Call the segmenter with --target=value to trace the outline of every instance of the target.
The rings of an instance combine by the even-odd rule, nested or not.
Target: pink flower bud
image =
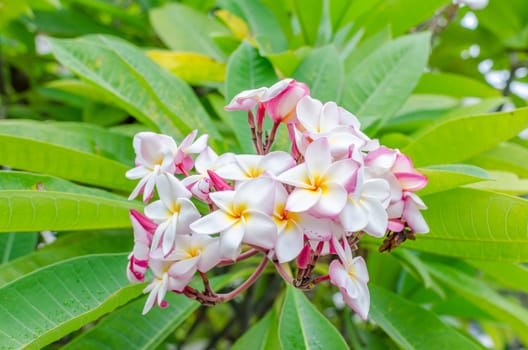
[[[311,248],[309,244],[305,245],[304,246],[298,256],[297,261],[298,268],[302,269],[306,269],[307,268],[310,261],[311,255]]]
[[[212,170],[207,170],[207,172],[212,183],[214,188],[218,191],[233,190],[233,187],[230,185],[221,177]]]
[[[291,79],[285,79],[270,87],[266,94],[262,97],[261,101],[264,105],[271,119],[276,122],[292,123],[296,123],[296,107],[301,98],[309,94],[310,92],[309,88],[304,84]]]

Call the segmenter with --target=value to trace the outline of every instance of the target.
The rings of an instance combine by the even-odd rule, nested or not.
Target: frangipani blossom
[[[197,130],[193,130],[190,134],[185,137],[180,144],[175,155],[174,160],[176,167],[176,173],[180,173],[187,174],[189,170],[193,168],[194,164],[191,154],[199,154],[205,150],[207,146],[208,135],[203,135],[198,138],[198,140],[194,141],[197,134]]]
[[[327,140],[323,138],[310,143],[306,151],[305,158],[305,162],[297,166],[286,171],[278,176],[278,180],[286,184],[291,185],[296,187],[294,191],[290,194],[286,206],[286,210],[294,212],[308,212],[313,215],[323,217],[333,217],[339,214],[345,205],[347,200],[347,192],[345,189],[351,182],[355,181],[356,173],[359,167],[358,163],[351,159],[346,159],[333,162],[330,152],[330,147]]]
[[[157,178],[165,174],[174,174],[176,170],[174,160],[177,150],[177,146],[175,142],[171,137],[151,132],[140,132],[134,136],[133,145],[136,155],[136,167],[126,172],[127,179],[141,179],[129,197],[129,199],[134,199],[139,193],[143,192],[143,201],[146,202],[151,198]]]
[[[223,257],[234,260],[240,253],[240,246],[243,242],[267,249],[273,248],[277,238],[277,228],[270,216],[274,202],[269,200],[269,195],[273,190],[272,180],[268,178],[258,178],[241,184],[235,191],[223,191],[211,193],[210,198],[219,209],[204,217],[194,222],[191,226],[192,231],[201,234],[209,234],[220,233],[220,250]]]
[[[429,228],[420,211],[421,210],[427,209],[427,207],[421,199],[415,194],[411,192],[404,192],[403,198],[404,202],[404,206],[403,210],[402,217],[406,222],[408,226],[412,229],[414,233],[429,233]]]
[[[245,154],[241,155],[236,155],[234,158],[235,162],[231,163],[224,163],[224,165],[216,169],[215,173],[224,178],[229,180],[242,181],[257,178],[263,174],[267,174],[273,176],[277,175],[292,167],[296,164],[295,160],[287,153],[282,151],[277,151],[263,155],[249,155]]]
[[[261,87],[262,88],[247,90],[243,91],[233,97],[231,101],[225,108],[226,111],[245,110],[249,111],[258,103],[263,95],[267,92],[267,88]]]
[[[155,276],[142,292],[149,295],[143,309],[142,314],[144,315],[157,303],[160,307],[164,308],[168,306],[168,303],[164,300],[167,292],[170,291],[180,291],[191,281],[193,276],[183,278],[175,278],[169,274],[169,269],[174,262],[160,259],[150,259],[149,265]]]
[[[386,231],[388,223],[388,215],[385,209],[389,206],[390,194],[389,182],[379,178],[367,179],[362,175],[358,177],[358,182],[354,191],[348,194],[347,203],[339,215],[339,218],[346,232],[354,232],[363,231],[375,237],[383,237]]]
[[[196,271],[204,272],[208,271],[220,262],[219,239],[203,235],[178,235],[175,239],[175,248],[167,258],[175,261],[171,266],[168,273],[172,276],[185,279],[194,275]]]
[[[364,260],[361,256],[353,258],[351,248],[345,240],[344,245],[344,249],[339,241],[335,239],[333,242],[334,249],[335,249],[340,260],[334,260],[330,263],[329,270],[330,281],[340,289],[344,300],[363,320],[367,319],[370,306],[370,295],[367,285],[369,278],[367,268]]]
[[[190,200],[191,194],[178,179],[171,175],[159,177],[157,185],[160,200],[152,203],[145,208],[145,213],[150,219],[159,224],[154,234],[152,241],[153,250],[161,246],[164,256],[168,255],[174,247],[175,237],[178,234],[188,234],[191,232],[189,225],[200,217],[198,210]]]

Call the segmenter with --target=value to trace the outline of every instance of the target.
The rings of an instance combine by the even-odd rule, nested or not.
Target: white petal
[[[172,208],[176,202],[178,198],[190,198],[191,194],[185,187],[177,178],[173,176],[168,174],[163,175],[158,177],[156,183],[156,187],[157,187],[160,198],[163,202],[167,208]]]
[[[198,211],[192,202],[188,199],[184,198],[180,198],[177,202],[180,208],[178,216],[178,221],[176,234],[190,234],[191,232],[189,226],[194,222],[199,219],[200,219],[200,215]]]
[[[337,104],[334,102],[328,102],[323,105],[320,120],[320,124],[322,131],[329,131],[339,126],[339,113]]]
[[[308,210],[314,206],[320,200],[322,191],[320,190],[315,191],[302,189],[303,188],[296,188],[289,196],[286,205],[286,210],[293,212],[304,212]]]
[[[331,218],[339,214],[343,209],[347,202],[347,193],[343,187],[337,184],[330,183],[326,185],[322,192],[321,196],[319,200],[314,206],[309,209],[310,214],[320,217],[326,217]]]
[[[312,188],[312,183],[308,175],[308,170],[306,165],[307,164],[303,163],[287,170],[279,175],[277,178],[280,182],[301,188]]]
[[[240,247],[244,234],[245,228],[241,221],[231,227],[220,235],[220,250],[222,257],[231,259],[235,260],[240,253]]]
[[[368,214],[364,207],[358,202],[349,199],[349,200],[339,215],[339,218],[346,232],[356,232],[362,230],[368,223]]]
[[[256,211],[246,211],[245,218],[246,221],[245,226],[244,242],[266,249],[271,249],[275,245],[277,238],[277,228],[273,220],[266,214]]]
[[[362,196],[368,198],[376,200],[382,204],[386,209],[388,205],[390,198],[390,188],[389,184],[386,180],[382,179],[371,179],[364,182],[362,189]]]
[[[295,160],[291,156],[291,155],[285,152],[279,151],[275,151],[277,152],[272,152],[266,155],[260,162],[260,167],[275,175],[282,173],[286,170],[291,168],[295,166],[296,164]]]
[[[297,118],[304,128],[311,132],[319,132],[320,119],[320,115],[322,108],[322,103],[318,100],[314,99],[309,96],[304,96],[298,103],[296,108]]]
[[[190,229],[194,232],[200,234],[212,234],[217,233],[223,231],[227,229],[234,224],[233,218],[221,210],[217,210],[209,214],[194,222],[190,225]]]
[[[348,186],[350,182],[354,179],[359,166],[357,162],[351,159],[344,159],[333,163],[332,165],[327,168],[328,169],[324,175],[328,182],[334,182],[343,186]]]
[[[217,191],[219,192],[214,192],[209,194],[209,196],[213,203],[217,206],[223,211],[232,215],[234,215],[231,208],[232,208],[233,201],[236,193],[235,191]]]
[[[214,238],[214,241],[206,245],[205,249],[200,256],[200,260],[198,264],[198,270],[202,272],[207,272],[219,263],[221,259],[220,248],[220,241],[218,238]]]
[[[249,209],[260,211],[267,214],[271,214],[273,209],[273,198],[270,198],[270,194],[274,194],[275,186],[273,180],[267,177],[262,177],[248,181],[242,184],[237,188],[235,196],[233,200],[233,205],[237,207],[241,205]]]
[[[142,178],[150,174],[151,172],[144,166],[140,166],[136,167],[127,171],[125,175],[127,179],[137,179]]]
[[[366,264],[364,259],[360,256],[353,258],[352,264],[354,268],[354,276],[359,280],[365,283],[369,282],[369,276]]]
[[[290,221],[279,234],[276,245],[275,249],[277,257],[280,263],[288,262],[291,261],[297,257],[301,251],[304,245],[303,233],[300,227],[296,224]]]
[[[172,214],[168,209],[163,203],[161,200],[159,200],[152,203],[145,207],[144,211],[146,216],[150,219],[158,223],[160,223],[169,219],[172,215]]]
[[[314,141],[309,145],[306,151],[305,156],[305,161],[307,168],[308,175],[312,184],[315,179],[322,177],[330,166],[332,161],[330,151],[328,140],[326,138],[322,138]]]
[[[364,206],[368,214],[368,224],[365,226],[364,231],[373,236],[379,238],[383,237],[386,231],[388,223],[388,217],[387,213],[385,209],[381,203],[374,199],[364,199]]]

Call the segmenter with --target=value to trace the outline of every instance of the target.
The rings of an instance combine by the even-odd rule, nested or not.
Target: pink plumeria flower
[[[351,159],[340,160],[336,162],[332,162],[329,143],[326,139],[322,138],[311,143],[306,150],[305,158],[305,162],[280,174],[277,179],[282,182],[296,187],[294,191],[290,194],[286,206],[286,210],[294,212],[308,212],[313,215],[320,217],[327,217],[332,218],[339,214],[344,207],[347,201],[347,192],[344,187],[355,181],[356,172],[359,166],[357,162]]]
[[[346,232],[354,232],[363,231],[375,237],[383,237],[386,231],[388,223],[388,215],[386,211],[390,200],[390,189],[389,184],[386,180],[379,178],[366,178],[360,170],[357,183],[354,190],[348,194],[348,199],[343,211],[339,214],[339,218]]]
[[[427,207],[421,199],[415,194],[411,192],[404,192],[403,197],[404,202],[404,206],[402,214],[402,218],[406,221],[407,225],[412,229],[414,233],[429,233],[429,228],[420,211],[421,210],[427,209]]]
[[[127,270],[127,277],[131,283],[143,282],[148,266],[149,254],[153,235],[156,229],[157,225],[142,214],[132,209],[131,209],[130,214],[134,235],[134,248],[128,258],[129,262]]]
[[[176,173],[182,173],[187,175],[190,169],[192,169],[194,165],[194,161],[190,154],[199,154],[205,150],[207,146],[208,135],[206,134],[201,136],[195,141],[197,130],[194,130],[188,135],[182,141],[179,146],[175,155],[174,160],[176,167]]]
[[[351,149],[355,151],[354,158],[359,161],[362,159],[359,152],[370,140],[367,136],[353,127],[360,124],[350,119],[354,116],[339,107],[336,103],[330,102],[323,104],[318,100],[314,99],[309,96],[305,96],[299,102],[297,106],[297,115],[298,123],[296,131],[296,142],[299,149],[303,154],[309,143],[320,138],[324,138],[328,139],[332,155],[336,159],[342,159],[347,157]]]
[[[277,237],[277,228],[270,216],[273,208],[273,201],[269,200],[269,196],[274,190],[271,179],[262,177],[242,183],[235,191],[223,191],[211,193],[210,198],[219,209],[198,220],[191,225],[192,231],[201,234],[211,234],[220,233],[220,250],[223,257],[235,260],[239,254],[242,242],[266,249],[270,249],[274,247]]]
[[[127,179],[141,179],[130,195],[129,199],[134,199],[139,193],[143,192],[143,201],[147,202],[152,196],[157,178],[162,175],[167,174],[174,174],[176,170],[174,160],[177,150],[177,146],[174,140],[168,136],[151,132],[140,132],[134,136],[133,145],[136,155],[136,167],[126,172]]]
[[[298,82],[292,79],[283,79],[269,88],[260,100],[263,104],[270,118],[277,123],[293,123],[297,122],[296,113],[296,107],[299,100],[305,96],[309,95],[310,91],[308,87],[303,83]]]
[[[225,108],[226,111],[244,110],[248,111],[252,109],[258,103],[259,103],[262,97],[267,91],[268,89],[264,87],[260,87],[262,88],[247,90],[243,91],[233,97],[231,101]]]
[[[157,184],[160,200],[153,202],[145,208],[145,215],[158,224],[159,224],[154,234],[152,241],[152,249],[156,249],[160,246],[165,257],[174,249],[175,238],[177,234],[190,234],[191,232],[189,225],[200,217],[198,210],[190,200],[191,194],[178,179],[171,175],[166,175],[158,179]]]
[[[145,293],[150,293],[144,306],[142,314],[144,315],[157,303],[160,307],[164,308],[168,306],[168,303],[164,300],[167,292],[170,291],[181,291],[192,279],[192,275],[186,279],[173,278],[168,272],[173,262],[159,259],[154,259],[150,258],[149,265],[154,274],[154,277],[142,292]]]
[[[231,163],[225,162],[223,166],[219,167],[215,170],[216,174],[228,180],[243,181],[257,178],[264,174],[266,174],[273,177],[296,165],[295,160],[288,153],[281,151],[277,151],[262,155],[248,155],[250,154],[236,155],[234,158],[235,162]]]
[[[333,245],[340,260],[334,260],[330,263],[329,270],[329,274],[331,283],[337,286],[340,290],[344,300],[363,320],[367,319],[370,306],[370,296],[367,284],[369,280],[367,268],[364,260],[361,256],[353,258],[351,248],[345,240],[344,245],[344,249],[339,241],[334,238]]]
[[[409,191],[417,191],[423,188],[427,185],[427,177],[417,171],[413,166],[412,160],[407,156],[398,152],[394,164],[391,169],[394,174],[400,183],[402,190]]]

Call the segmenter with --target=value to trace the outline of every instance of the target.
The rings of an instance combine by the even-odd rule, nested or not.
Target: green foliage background
[[[202,347],[246,349],[389,349],[393,348],[416,349],[516,349],[528,345],[528,200],[528,142],[516,136],[528,126],[527,101],[521,96],[528,83],[528,4],[523,0],[492,0],[482,11],[454,5],[450,0],[288,0],[209,0],[172,2],[161,0],[4,0],[0,2],[0,264],[0,349],[76,348],[83,349],[162,349],[200,343]],[[369,322],[363,322],[332,301],[337,290],[322,284],[306,295],[281,283],[271,270],[240,299],[209,309],[174,293],[167,297],[171,307],[141,316],[143,285],[130,286],[125,275],[126,258],[133,244],[128,209],[142,209],[142,203],[125,200],[134,184],[123,175],[134,163],[132,136],[143,129],[165,133],[179,140],[193,128],[210,135],[215,151],[253,152],[243,113],[226,113],[222,107],[240,90],[270,85],[286,76],[307,83],[316,99],[336,101],[358,116],[369,135],[409,155],[430,181],[420,194],[430,209],[423,213],[432,230],[390,253],[378,253],[379,239],[363,240],[359,251],[367,257],[372,301]],[[249,274],[256,262],[250,261],[213,279],[216,289],[230,286]],[[41,231],[58,231],[56,241],[43,246]],[[286,147],[279,139],[276,148]]]

